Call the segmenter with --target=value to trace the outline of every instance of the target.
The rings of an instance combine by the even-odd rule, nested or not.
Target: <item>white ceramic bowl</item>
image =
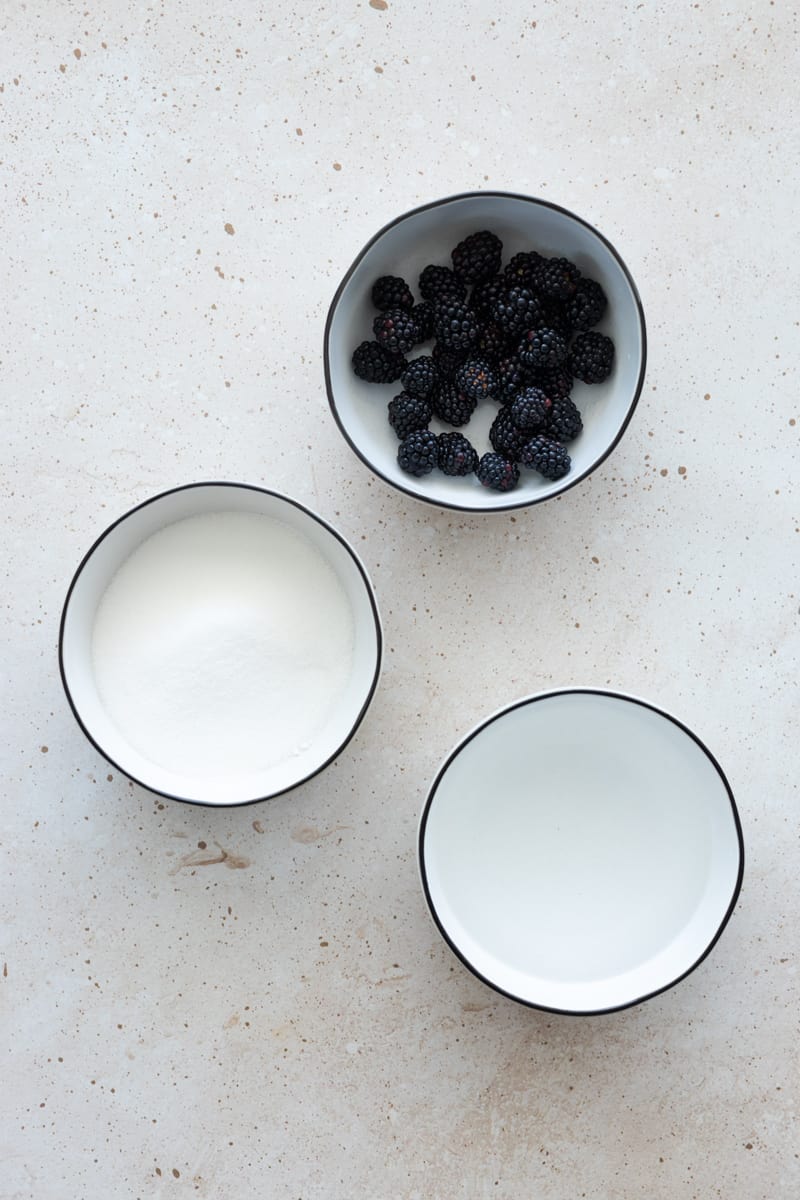
[[[634,281],[617,251],[605,237],[575,214],[548,202],[521,195],[479,191],[442,199],[401,215],[378,232],[359,253],[338,287],[328,314],[324,345],[325,375],[330,406],[342,434],[360,459],[378,476],[405,493],[440,507],[476,512],[515,509],[548,499],[575,485],[597,467],[618,443],[633,413],[643,385],[646,357],[646,334],[643,310]],[[608,310],[597,329],[611,336],[615,344],[615,365],[606,383],[590,386],[576,381],[572,396],[582,413],[584,430],[568,447],[573,462],[569,474],[554,483],[524,469],[519,485],[509,493],[498,493],[482,486],[473,475],[467,479],[447,477],[438,470],[418,480],[401,470],[397,462],[397,439],[387,420],[387,402],[402,389],[400,384],[380,385],[364,383],[353,374],[351,359],[357,344],[372,337],[371,323],[375,313],[370,296],[373,282],[384,273],[404,277],[415,292],[420,271],[429,263],[450,264],[450,251],[463,237],[488,227],[503,240],[503,264],[518,251],[532,249],[573,260],[585,275],[600,281],[608,297]],[[498,406],[490,402],[480,406],[464,431],[480,453],[489,448],[487,431]],[[431,350],[423,346],[408,357]],[[434,421],[431,429],[445,429]]]
[[[86,736],[109,761],[136,782],[169,798],[209,805],[235,805],[269,798],[300,784],[324,768],[345,746],[362,720],[377,685],[382,657],[382,634],[377,606],[367,572],[354,550],[332,526],[293,499],[258,487],[229,482],[191,484],[156,496],[137,506],[107,528],[84,557],[69,587],[62,615],[59,644],[60,669],[69,704]],[[272,518],[268,528],[286,530],[291,565],[283,564],[281,577],[285,580],[297,558],[296,574],[275,598],[263,591],[264,601],[287,613],[286,602],[303,595],[303,563],[309,564],[336,590],[344,633],[353,649],[331,702],[322,712],[312,736],[283,757],[280,738],[266,765],[227,747],[229,761],[214,769],[174,763],[150,752],[152,746],[132,736],[98,683],[103,671],[98,666],[96,634],[98,610],[120,568],[153,535],[168,529],[177,556],[189,545],[190,518],[219,513],[252,514]],[[251,545],[246,539],[235,569],[221,570],[202,597],[193,593],[164,635],[165,655],[186,630],[200,630],[200,646],[205,646],[205,627],[223,648],[221,668],[212,663],[206,675],[218,692],[239,700],[237,674],[224,682],[234,690],[224,694],[220,678],[229,643],[236,647],[234,622],[263,610],[260,592],[245,601],[230,581],[250,573]],[[260,670],[253,696],[272,703],[272,725],[258,713],[256,701],[227,731],[228,742],[249,736],[251,715],[256,735],[244,750],[278,727],[283,699],[266,695],[267,666]],[[164,620],[163,593],[177,584],[156,578],[145,606],[155,622]],[[262,541],[253,541],[252,558],[262,582],[273,578]],[[304,604],[304,621],[319,622],[318,637],[326,638],[328,616],[321,606]],[[274,644],[259,662],[278,663],[284,646],[276,629]],[[207,735],[223,744],[227,711],[223,707],[218,724]],[[164,682],[153,672],[152,697],[155,702]],[[244,537],[261,524],[244,521]],[[200,551],[200,574],[203,578],[205,549]],[[302,679],[314,678],[314,662]],[[210,719],[200,706],[198,721]],[[305,706],[302,690],[294,703]]]
[[[419,858],[424,893],[439,931],[468,968],[496,990],[527,1005],[564,1013],[597,1014],[630,1006],[667,989],[691,972],[714,946],[735,905],[743,874],[743,841],[734,799],[722,770],[702,742],[679,721],[642,700],[610,692],[578,689],[529,696],[489,718],[462,741],[440,769],[424,806],[419,833]]]

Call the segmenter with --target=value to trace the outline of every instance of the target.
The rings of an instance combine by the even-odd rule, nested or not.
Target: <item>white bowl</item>
[[[743,874],[743,841],[733,796],[721,768],[699,739],[677,720],[644,701],[611,692],[577,689],[530,696],[499,712],[471,732],[450,755],[436,777],[423,810],[419,834],[419,859],[424,893],[439,931],[465,965],[494,989],[527,1005],[563,1013],[594,1014],[628,1007],[667,989],[691,972],[714,946],[735,905]]]
[[[105,758],[133,780],[167,797],[207,805],[236,805],[270,798],[303,782],[325,767],[345,747],[363,718],[377,685],[383,652],[380,619],[370,580],[356,552],[332,526],[293,499],[252,485],[225,482],[193,484],[162,493],[137,506],[107,528],[84,557],[69,587],[61,619],[59,661],[67,698],[84,733]],[[286,629],[300,609],[311,641],[327,650],[330,614],[323,610],[324,596],[310,598],[309,579],[325,581],[337,603],[338,635],[345,650],[319,684],[321,667],[313,656],[300,668],[286,667]],[[119,571],[144,544],[162,546],[161,568],[131,585],[131,573]],[[203,514],[222,514],[224,536],[209,564],[208,539],[197,548],[197,521]],[[197,658],[197,684],[187,688],[170,664],[174,648],[189,645]],[[132,622],[135,634],[155,645],[155,669],[146,673],[129,647],[137,644],[128,627]],[[291,745],[283,736],[289,701],[286,679],[292,684],[292,711],[309,725]],[[267,622],[267,634],[251,646],[242,630],[244,622]],[[173,748],[170,718],[180,716],[182,739],[197,750]],[[171,705],[162,723],[149,728],[149,704]],[[171,698],[179,685],[187,703],[174,705]],[[265,523],[227,514],[251,514],[272,519]],[[282,547],[280,574],[270,547]],[[164,536],[169,536],[169,562],[163,559]],[[127,678],[133,671],[145,677],[134,685]],[[186,586],[192,578],[206,583]]]
[[[328,314],[324,345],[325,373],[330,406],[342,434],[360,459],[379,477],[405,493],[441,507],[469,511],[506,510],[522,507],[553,497],[580,482],[603,461],[619,441],[633,413],[643,385],[646,357],[646,334],[643,310],[634,281],[617,251],[605,237],[575,214],[548,202],[521,195],[479,191],[442,199],[401,215],[378,232],[359,253],[338,287]],[[572,395],[582,413],[584,430],[568,447],[573,462],[569,474],[554,483],[524,469],[519,485],[508,494],[485,489],[475,478],[452,478],[435,471],[419,480],[401,470],[397,462],[397,439],[387,420],[387,402],[402,389],[400,384],[378,385],[362,382],[353,372],[351,358],[357,344],[372,337],[371,323],[375,313],[370,296],[373,282],[383,274],[403,276],[415,292],[420,271],[429,263],[450,264],[449,252],[464,236],[488,227],[503,240],[503,263],[518,251],[534,249],[573,260],[584,275],[599,280],[608,298],[608,310],[598,328],[615,342],[615,365],[606,383],[589,386],[577,381]],[[481,405],[464,431],[480,453],[489,448],[486,434],[497,405]]]

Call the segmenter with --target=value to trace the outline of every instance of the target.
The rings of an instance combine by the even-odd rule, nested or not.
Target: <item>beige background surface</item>
[[[380,0],[311,5],[176,3],[23,4],[8,0],[2,12],[2,187],[5,232],[3,390],[3,877],[2,1198],[171,1197],[410,1200],[651,1200],[656,1197],[782,1200],[800,1191],[797,1127],[798,931],[796,748],[798,623],[796,119],[796,11],[785,3],[414,4]],[[451,957],[425,912],[415,866],[415,825],[428,782],[448,748],[485,713],[527,692],[570,682],[609,685],[647,696],[690,723],[724,764],[740,806],[749,858],[740,906],[712,957],[678,988],[632,1011],[583,1021],[533,1012],[494,996]],[[358,736],[323,777],[272,803],[221,814],[162,801],[119,778],[84,740],[65,705],[56,668],[57,625],[66,585],[81,555],[107,522],[159,489],[197,478],[239,478],[290,492],[335,522],[362,552],[380,596],[387,646],[383,685]],[[340,438],[325,402],[321,356],[323,316],[339,278],[365,240],[392,215],[442,194],[487,186],[552,198],[596,224],[621,250],[643,295],[651,342],[646,390],[626,437],[598,472],[558,501],[510,515],[471,519],[408,502],[371,477]]]

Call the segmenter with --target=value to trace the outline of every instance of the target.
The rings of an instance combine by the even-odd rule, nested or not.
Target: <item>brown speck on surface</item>
[[[66,64],[59,64],[59,69],[61,73],[65,73],[67,68],[66,69]]]
[[[381,74],[383,73],[383,69],[381,66],[377,65],[374,68],[375,73]]]
[[[341,171],[342,167],[340,163],[338,162],[334,162],[333,165],[333,169],[337,171]]]
[[[706,400],[710,400],[711,398],[711,394],[709,393],[705,393],[704,395],[704,399]]]
[[[329,946],[329,942],[326,940],[320,940],[319,945],[324,948]]]
[[[789,423],[789,425],[793,427],[794,426],[796,425],[796,421],[794,418],[790,418]]]
[[[155,1170],[155,1174],[160,1177],[162,1174],[160,1167],[156,1167]]]
[[[233,1028],[238,1025],[240,1021],[240,1017],[238,1013],[234,1013],[224,1022],[223,1029],[229,1029]]]
[[[3,969],[3,978],[7,978],[8,974],[8,971],[7,962],[4,962]]]
[[[600,563],[599,562],[599,558],[598,557],[593,555],[591,561],[596,564]]]
[[[296,842],[303,844],[311,844],[322,839],[322,834],[318,828],[311,826],[300,826],[291,831],[291,839]]]
[[[301,127],[297,127],[296,130],[296,135],[302,137],[303,135],[303,131]]]
[[[261,834],[265,833],[263,825],[261,821],[255,818],[252,823],[252,827],[257,833]]]
[[[229,222],[224,224],[224,229],[227,234],[232,236],[235,232],[233,225]]]
[[[754,1149],[753,1148],[753,1143],[749,1142],[745,1144],[745,1149],[750,1150]]]
[[[678,469],[678,474],[682,476],[685,476],[687,472],[687,468],[684,466],[679,466]]]
[[[113,776],[113,775],[109,773],[106,778],[108,782],[112,782],[114,777]]]
[[[42,745],[40,748],[41,753],[45,754],[48,753],[49,747],[46,745]]]
[[[176,1179],[180,1177],[180,1173],[178,1169],[173,1167],[172,1172],[173,1178],[177,1178]]]
[[[185,868],[193,869],[213,865],[223,865],[229,869],[244,869],[250,866],[250,860],[243,856],[234,854],[222,848],[219,843],[215,842],[218,852],[214,853],[208,850],[205,843],[198,843],[198,849],[182,857],[169,873],[173,876]]]
[[[79,48],[75,48],[73,51],[74,56],[77,60],[81,58],[81,51]]]
[[[663,467],[660,471],[661,476],[667,476],[668,474],[668,469]]]
[[[388,9],[388,5],[387,0],[369,0],[370,7],[379,11],[384,11]]]
[[[207,844],[205,841],[201,840],[202,841],[198,841],[197,845],[199,849],[203,850],[207,848]]]

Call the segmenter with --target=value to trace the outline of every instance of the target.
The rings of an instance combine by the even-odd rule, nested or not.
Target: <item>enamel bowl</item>
[[[675,718],[643,701],[616,693],[580,689],[545,693],[521,700],[480,724],[451,752],[430,789],[419,826],[419,859],[424,895],[441,934],[463,963],[492,988],[526,1005],[571,1014],[595,1014],[627,1007],[665,991],[697,967],[715,944],[734,909],[743,874],[743,842],[735,802],[721,767],[696,736]]]
[[[365,567],[343,536],[319,516],[290,497],[243,483],[196,483],[159,494],[132,509],[106,529],[83,558],[69,587],[60,624],[59,662],[66,695],[81,729],[106,759],[135,782],[172,799],[218,806],[242,804],[273,797],[309,779],[335,759],[357,730],[377,687],[382,655],[382,633],[376,601]],[[138,550],[137,563],[158,544],[160,556],[142,588],[133,588],[123,567]],[[333,616],[323,608],[326,594],[336,598],[336,635],[343,650],[332,667],[320,665],[331,646]],[[186,685],[172,664],[190,646],[194,673]],[[289,656],[286,631],[302,621],[304,642]],[[216,521],[216,542],[198,535],[198,517]],[[104,599],[115,595],[114,620]]]
[[[354,452],[372,472],[402,492],[439,507],[472,512],[506,510],[528,506],[560,494],[584,479],[613,451],[627,427],[642,391],[646,358],[646,331],[642,306],[636,286],[619,253],[603,235],[578,216],[554,204],[527,196],[496,192],[474,192],[438,200],[397,217],[372,237],[345,273],[329,308],[324,341],[324,365],[329,404],[339,429]],[[503,265],[518,251],[535,249],[548,256],[564,256],[574,261],[584,275],[599,280],[608,298],[608,311],[596,329],[611,336],[615,344],[615,363],[610,378],[602,384],[590,386],[576,381],[572,396],[582,413],[584,430],[568,447],[572,460],[571,472],[556,482],[547,481],[533,471],[523,470],[518,487],[505,494],[484,488],[475,477],[451,478],[436,470],[419,480],[401,470],[397,462],[398,441],[387,419],[387,402],[402,390],[400,383],[381,385],[365,383],[354,375],[350,358],[358,343],[372,338],[371,322],[375,314],[370,295],[373,282],[382,275],[398,275],[406,279],[419,301],[416,285],[421,270],[431,262],[450,266],[450,251],[463,237],[483,229],[493,230],[503,241]],[[462,430],[480,453],[489,448],[488,429],[498,405],[486,401]],[[407,357],[430,352],[430,342]],[[434,420],[431,426],[437,433],[447,428]]]

